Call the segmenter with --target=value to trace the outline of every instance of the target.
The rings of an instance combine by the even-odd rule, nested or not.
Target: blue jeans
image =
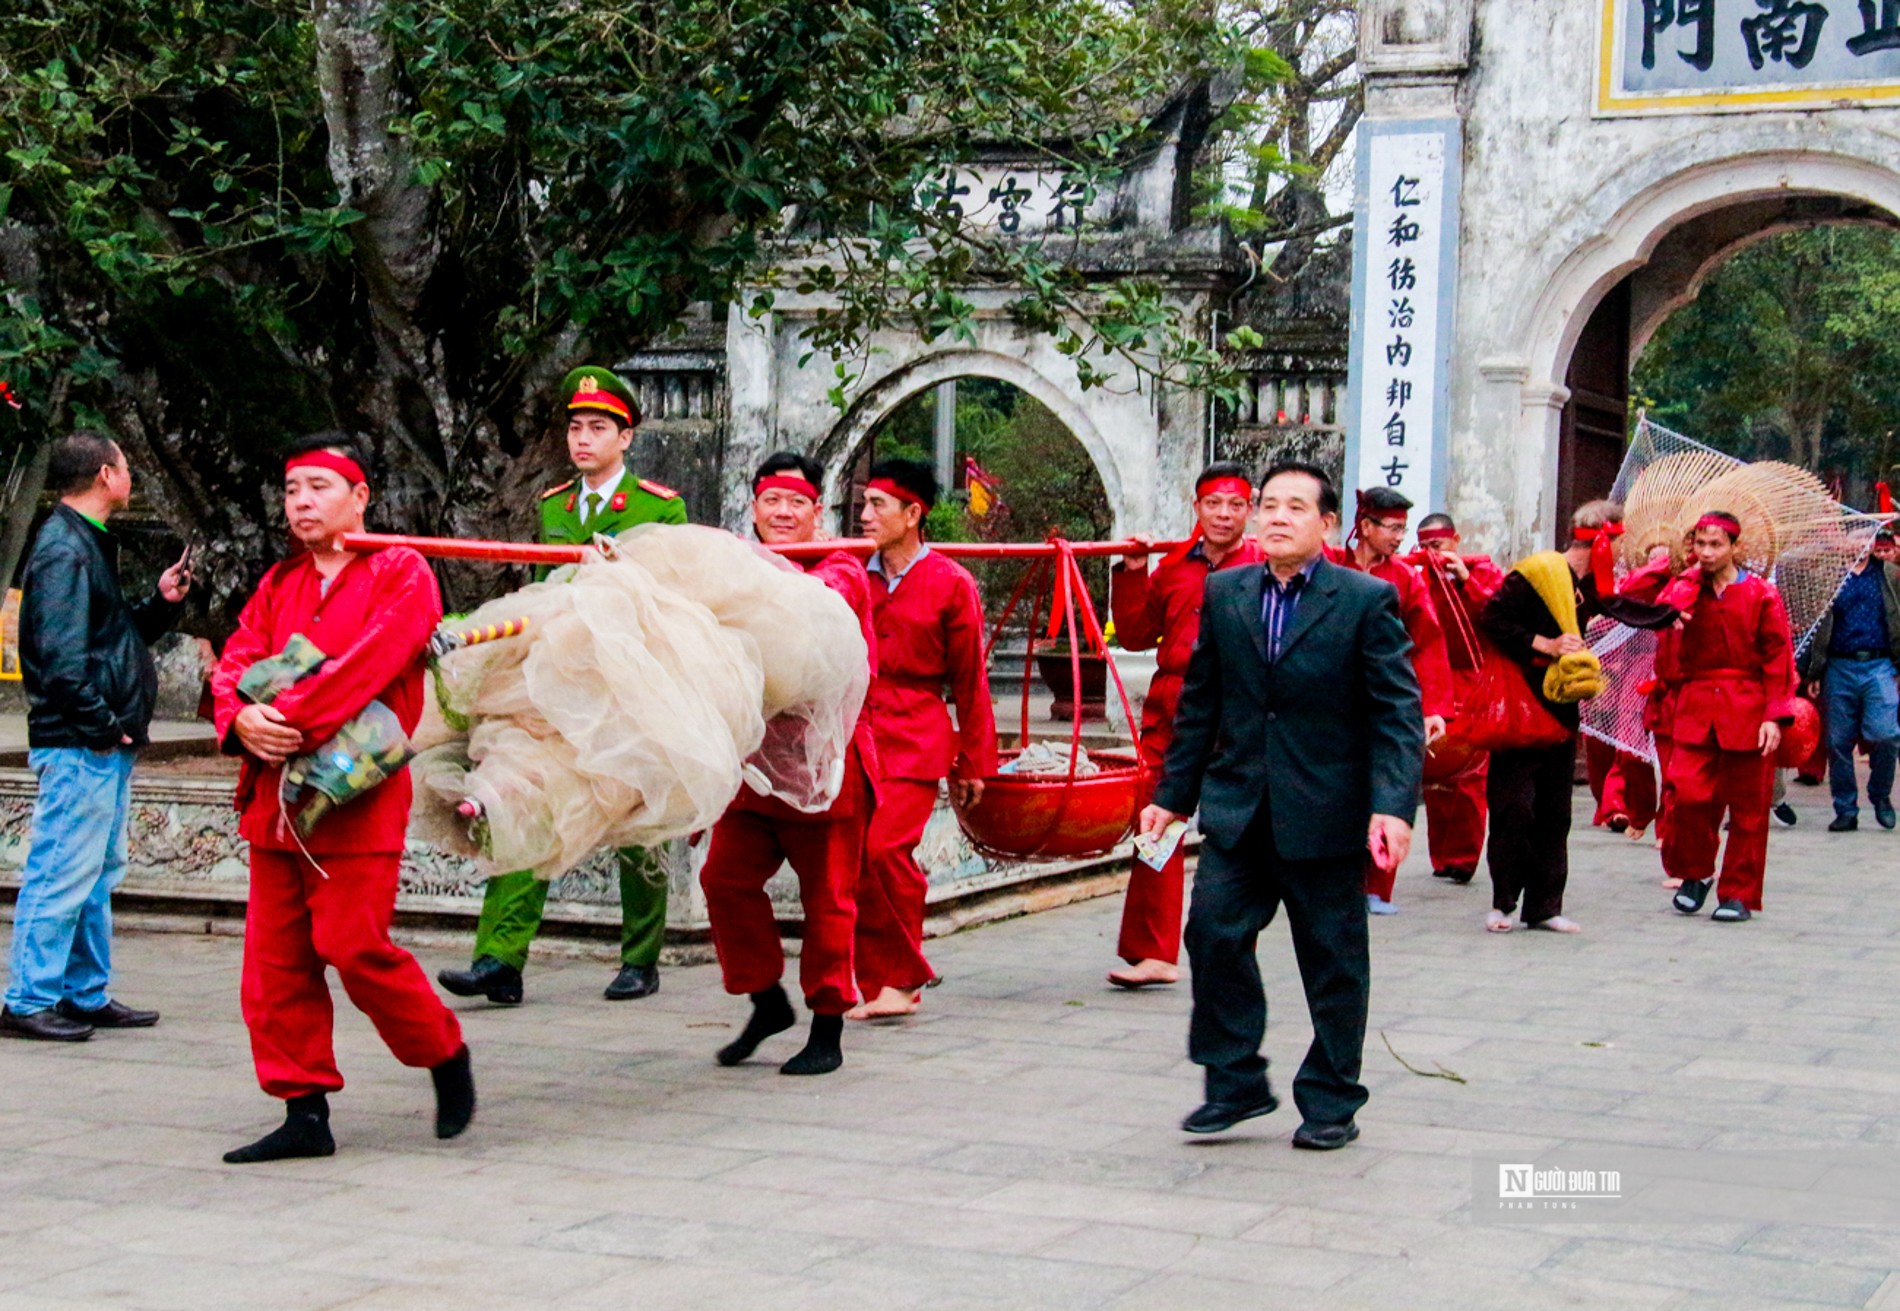
[[[1891,803],[1896,771],[1896,738],[1900,738],[1900,697],[1893,664],[1887,660],[1855,661],[1830,660],[1824,674],[1825,714],[1829,753],[1829,780],[1835,812],[1842,817],[1858,816],[1858,793],[1854,754],[1857,741],[1869,743],[1871,762],[1868,797],[1877,806]]]
[[[89,1011],[108,1004],[111,972],[111,892],[123,876],[126,859],[129,785],[136,754],[130,750],[99,752],[77,747],[31,749],[28,763],[39,781],[28,855],[15,912],[10,956],[11,978],[3,1000],[10,1011],[23,1015],[45,1010],[64,1000]]]

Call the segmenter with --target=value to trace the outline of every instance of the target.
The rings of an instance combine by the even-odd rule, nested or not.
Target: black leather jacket
[[[158,687],[156,667],[148,645],[168,630],[181,607],[155,594],[136,604],[126,602],[115,574],[116,548],[107,534],[62,503],[40,528],[25,568],[19,633],[22,678],[29,698],[29,745],[34,748],[60,747],[117,748],[127,736],[135,746],[146,745]]]

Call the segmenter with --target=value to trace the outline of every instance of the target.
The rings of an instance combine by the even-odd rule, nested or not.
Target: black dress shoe
[[[1836,833],[1856,831],[1858,826],[1857,817],[1837,815],[1835,819],[1828,825],[1828,831]]]
[[[485,955],[475,960],[469,969],[463,971],[445,970],[438,973],[437,979],[443,988],[457,996],[483,996],[491,1002],[506,1005],[519,1004],[523,998],[522,971]]]
[[[1303,1123],[1292,1136],[1292,1145],[1297,1148],[1320,1151],[1335,1150],[1342,1148],[1359,1137],[1360,1131],[1355,1122],[1349,1121],[1339,1124],[1320,1124]]]
[[[1695,914],[1700,911],[1711,889],[1712,880],[1685,880],[1672,898],[1672,903],[1675,909],[1684,914]]]
[[[1242,1102],[1208,1101],[1191,1113],[1180,1124],[1184,1132],[1196,1134],[1210,1134],[1223,1132],[1246,1120],[1270,1114],[1278,1108],[1278,1099],[1268,1090],[1257,1100]]]
[[[656,965],[625,965],[603,992],[607,1000],[623,1000],[643,998],[657,992],[660,987],[660,978]]]
[[[14,1012],[9,1008],[0,1008],[0,1034],[10,1037],[43,1041],[76,1042],[89,1039],[94,1031],[93,1025],[67,1018],[54,1008],[23,1014]]]
[[[59,1014],[68,1019],[100,1029],[122,1029],[152,1027],[160,1020],[159,1012],[136,1010],[116,1001],[108,1001],[104,1006],[91,1010],[83,1009],[63,999],[56,1008]]]
[[[1884,803],[1875,802],[1874,809],[1876,820],[1880,827],[1887,830],[1893,830],[1896,826],[1896,812],[1894,806],[1890,803]]]
[[[1462,865],[1449,865],[1442,869],[1437,869],[1433,871],[1435,877],[1443,879],[1458,885],[1468,885],[1474,877],[1475,871],[1473,867]]]

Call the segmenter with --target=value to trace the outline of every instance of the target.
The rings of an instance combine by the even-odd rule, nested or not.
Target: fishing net
[[[1866,553],[1881,519],[1840,505],[1813,473],[1778,461],[1745,463],[1645,419],[1640,421],[1611,494],[1625,505],[1627,531],[1618,544],[1623,565],[1640,566],[1653,546],[1669,545],[1674,566],[1686,566],[1685,539],[1702,513],[1720,510],[1736,516],[1742,521],[1741,564],[1773,581],[1785,602],[1798,653],[1804,649],[1853,565]],[[1583,731],[1624,750],[1654,760],[1653,739],[1644,724],[1644,686],[1653,680],[1656,634],[1622,627],[1602,616],[1592,621],[1584,635],[1603,665],[1608,690],[1584,706]]]
[[[439,726],[424,725],[424,741],[449,735],[417,758],[414,836],[475,859],[490,873],[524,870],[552,879],[603,846],[649,846],[711,826],[745,783],[807,811],[823,810],[837,795],[845,754],[869,680],[868,654],[855,613],[822,582],[718,529],[645,525],[618,539],[612,559],[597,557],[487,604],[455,625],[470,631],[514,622],[521,635],[450,650],[434,666]],[[473,823],[456,809],[466,799],[480,804],[481,816]]]

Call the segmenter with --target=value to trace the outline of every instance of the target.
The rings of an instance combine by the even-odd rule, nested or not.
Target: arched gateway
[[[1348,479],[1364,485],[1400,459],[1419,499],[1447,505],[1491,548],[1510,556],[1549,544],[1569,506],[1606,488],[1622,451],[1629,363],[1668,313],[1694,296],[1707,272],[1748,243],[1778,231],[1822,222],[1900,223],[1900,5],[1828,0],[1792,5],[1749,0],[1709,0],[1697,5],[1622,0],[1366,0],[1360,19],[1368,112],[1362,128],[1352,379],[1349,385]]]

